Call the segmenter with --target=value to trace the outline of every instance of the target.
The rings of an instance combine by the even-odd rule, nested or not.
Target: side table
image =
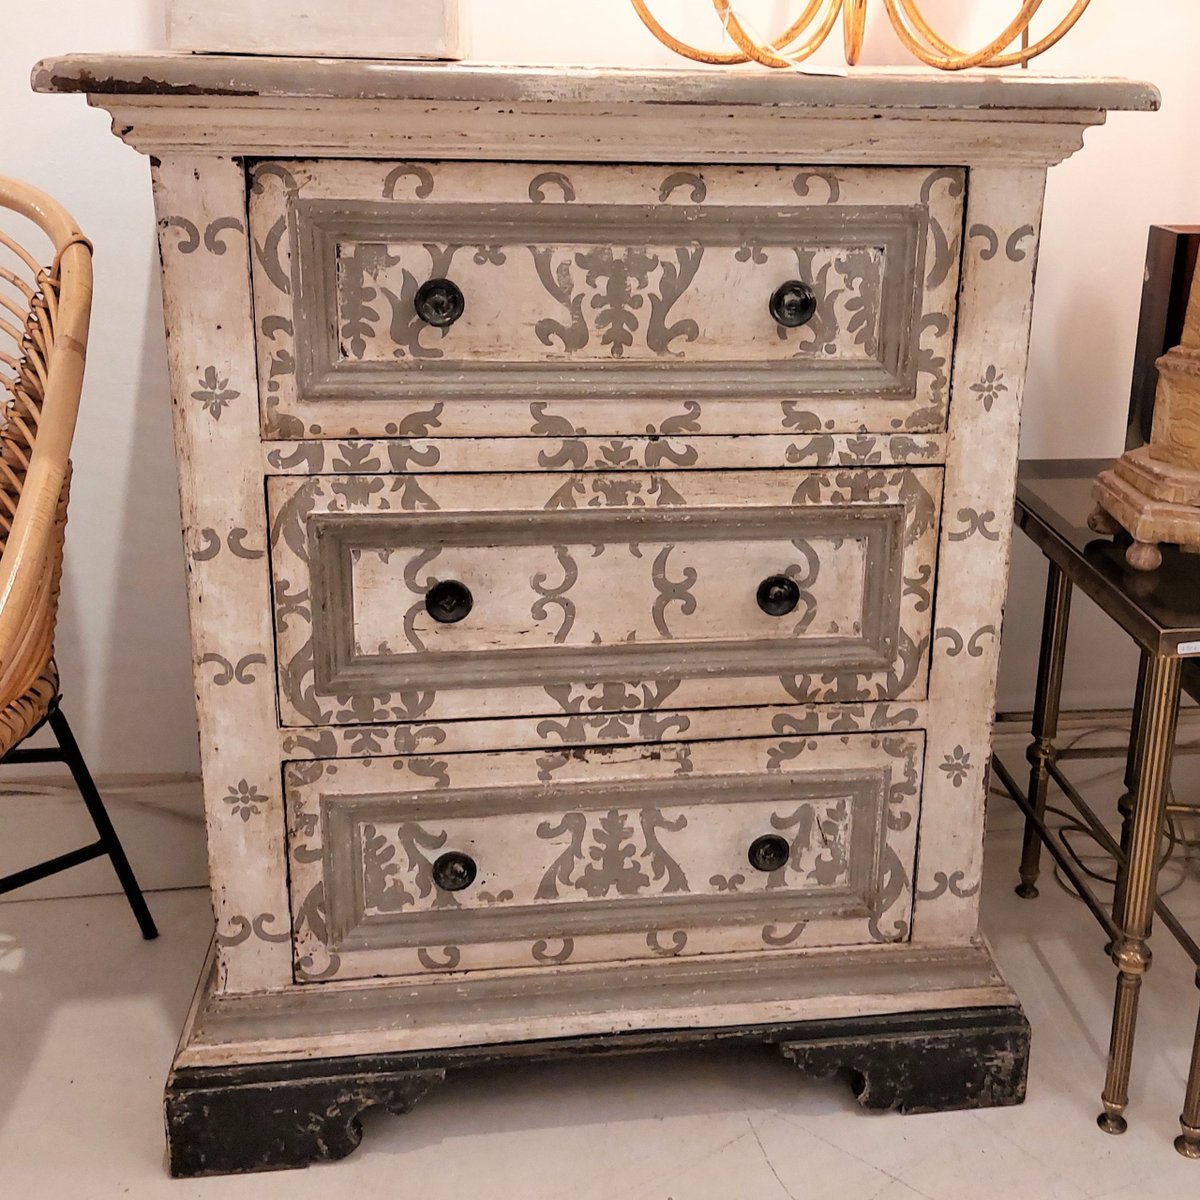
[[[1036,898],[1041,846],[1045,846],[1107,934],[1118,975],[1100,1128],[1113,1135],[1124,1131],[1139,993],[1151,960],[1149,938],[1155,912],[1200,969],[1200,947],[1157,894],[1159,851],[1167,811],[1195,811],[1193,806],[1169,804],[1169,782],[1181,690],[1200,691],[1200,557],[1166,546],[1161,567],[1153,573],[1137,572],[1125,563],[1126,541],[1098,536],[1086,527],[1093,506],[1092,481],[1109,460],[1045,460],[1021,464],[1015,503],[1015,524],[1036,543],[1048,561],[1048,579],[1033,718],[1028,792],[1023,791],[996,754],[992,760],[993,773],[1025,814],[1026,823],[1017,894]],[[1141,657],[1121,808],[1123,820],[1119,844],[1064,773],[1060,761],[1082,755],[1056,745],[1071,599],[1076,587],[1095,602],[1140,647]],[[1116,889],[1110,914],[1045,821],[1047,794],[1053,780],[1100,844],[1117,862]],[[1198,1024],[1176,1149],[1187,1157],[1200,1158],[1200,1028]]]

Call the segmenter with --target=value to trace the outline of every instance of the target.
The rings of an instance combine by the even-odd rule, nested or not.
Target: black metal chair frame
[[[95,827],[98,836],[96,841],[0,878],[0,894],[7,893],[99,857],[108,856],[145,940],[158,937],[158,931],[119,838],[60,704],[60,698],[56,698],[41,722],[30,731],[30,736],[47,724],[57,740],[57,747],[34,748],[18,745],[0,760],[2,766],[25,764],[61,762],[67,766]]]

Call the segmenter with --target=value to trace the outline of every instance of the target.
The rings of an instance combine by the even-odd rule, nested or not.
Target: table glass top
[[[1098,473],[1112,464],[1110,459],[1030,460],[1021,463],[1018,480],[1016,522],[1081,589],[1099,601],[1098,590],[1113,592],[1130,617],[1175,641],[1200,641],[1200,554],[1186,553],[1173,546],[1163,546],[1163,565],[1154,572],[1139,572],[1129,567],[1123,558],[1129,537],[1121,533],[1115,538],[1096,534],[1087,527],[1087,518],[1095,507],[1091,484]],[[1126,624],[1121,614],[1102,602],[1114,618]]]

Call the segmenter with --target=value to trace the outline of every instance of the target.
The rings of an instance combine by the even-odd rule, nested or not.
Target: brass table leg
[[[1127,877],[1120,905],[1120,937],[1112,948],[1112,959],[1119,970],[1106,1077],[1102,1098],[1104,1111],[1098,1118],[1099,1127],[1110,1134],[1123,1133],[1128,1125],[1123,1115],[1128,1103],[1128,1090],[1139,997],[1143,977],[1150,965],[1151,955],[1147,940],[1156,895],[1160,844],[1168,791],[1169,773],[1179,709],[1181,661],[1177,657],[1155,656],[1147,663],[1132,826],[1129,842]]]
[[[1054,755],[1054,740],[1057,736],[1072,588],[1071,583],[1056,564],[1049,562],[1033,719],[1033,739],[1027,751],[1027,758],[1031,765],[1028,798],[1039,820],[1044,819],[1049,783],[1048,765]],[[1035,823],[1026,819],[1019,872],[1021,881],[1015,890],[1021,898],[1033,898],[1039,895],[1036,883],[1040,870],[1041,841]]]
[[[1182,1132],[1176,1139],[1174,1145],[1179,1153],[1189,1158],[1200,1159],[1200,1020],[1198,1022],[1183,1110],[1180,1119]],[[1200,988],[1200,971],[1197,971],[1196,983]]]
[[[1139,757],[1144,740],[1146,684],[1147,671],[1151,656],[1148,651],[1141,651],[1124,779],[1125,791],[1118,801],[1118,810],[1122,818],[1120,845],[1123,857],[1117,860],[1112,916],[1115,924],[1121,927],[1123,919],[1123,897],[1127,882],[1127,866],[1132,830]],[[1111,955],[1113,948],[1109,943],[1105,952]]]

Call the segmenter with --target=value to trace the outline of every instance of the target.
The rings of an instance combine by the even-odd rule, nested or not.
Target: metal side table
[[[1045,847],[1107,934],[1118,975],[1100,1128],[1113,1134],[1123,1133],[1140,990],[1151,959],[1148,943],[1155,913],[1197,965],[1200,987],[1200,947],[1156,893],[1161,840],[1168,809],[1195,812],[1194,805],[1169,805],[1169,780],[1182,687],[1200,694],[1200,620],[1200,557],[1167,546],[1160,569],[1146,574],[1127,567],[1124,557],[1126,543],[1090,532],[1086,520],[1094,508],[1092,480],[1110,460],[1051,460],[1022,463],[1016,497],[1015,522],[1038,546],[1048,561],[1048,580],[1033,719],[1028,792],[1024,792],[997,756],[991,760],[995,776],[1026,815],[1018,896],[1036,898],[1041,846]],[[1141,656],[1132,733],[1127,753],[1119,844],[1063,772],[1062,760],[1097,754],[1056,746],[1071,597],[1074,587],[1086,594],[1140,646]],[[1116,887],[1110,914],[1045,819],[1048,789],[1053,780],[1097,841],[1117,862]],[[1200,1158],[1200,1026],[1198,1022],[1176,1149],[1187,1157]]]

